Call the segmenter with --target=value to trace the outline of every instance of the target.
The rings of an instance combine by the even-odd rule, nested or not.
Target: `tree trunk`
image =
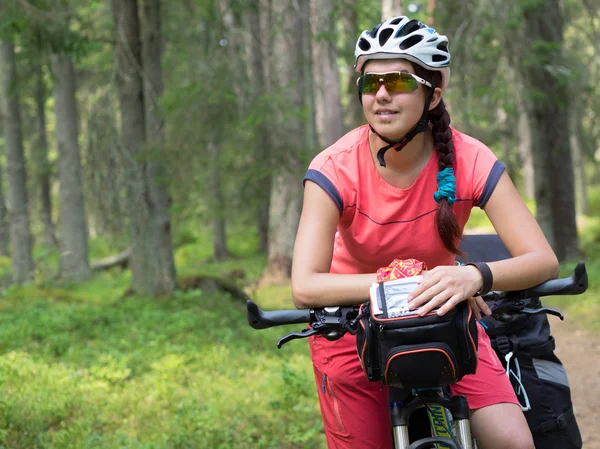
[[[402,0],[382,0],[382,20],[386,20],[398,16],[404,15],[404,9],[402,4]]]
[[[79,131],[76,98],[76,84],[74,68],[70,57],[64,54],[53,54],[51,58],[55,87],[54,93],[56,122],[56,136],[58,144],[59,158],[59,179],[60,183],[59,196],[60,200],[59,215],[60,237],[59,243],[60,251],[60,274],[63,279],[78,282],[89,278],[91,274],[88,257],[88,240],[84,201],[82,187],[80,151],[78,140]]]
[[[34,266],[32,254],[33,245],[28,212],[27,176],[24,157],[19,99],[17,85],[16,63],[13,43],[8,42],[0,42],[0,100],[2,104],[2,119],[6,144],[8,181],[8,211],[10,224],[12,272],[13,281],[18,284],[34,279]]]
[[[163,294],[171,294],[176,287],[176,270],[172,242],[172,231],[170,210],[171,200],[168,189],[167,180],[168,176],[164,163],[164,124],[160,111],[159,100],[163,93],[163,83],[161,63],[163,50],[160,15],[160,0],[143,0],[142,27],[142,57],[144,77],[144,94],[146,137],[153,150],[153,156],[146,161],[146,185],[149,193],[148,202],[148,209],[151,215],[151,220],[148,224],[151,228],[150,233],[153,241],[145,242],[146,251],[154,251],[153,262],[154,269],[153,273],[157,278],[157,285],[153,285],[153,292]]]
[[[518,133],[519,143],[518,148],[520,157],[522,164],[522,174],[524,193],[524,197],[531,199],[535,198],[535,177],[533,161],[530,120],[523,100],[518,93],[517,98],[518,122]]]
[[[270,196],[272,183],[271,166],[271,144],[268,124],[266,119],[259,123],[255,130],[255,154],[256,166],[262,168],[256,181],[258,202],[257,213],[259,248],[263,254],[267,254],[268,250],[269,218]],[[253,104],[259,105],[268,92],[269,83],[266,75],[264,61],[268,61],[268,52],[264,50],[268,40],[263,38],[260,21],[261,17],[260,0],[252,0],[246,14],[248,34],[248,53],[250,77],[254,92],[253,99]]]
[[[2,173],[3,169],[0,165],[0,256],[10,256],[9,244],[10,234],[9,230],[8,215],[5,199],[3,179],[4,174]],[[0,116],[2,116],[2,112],[0,110]]]
[[[329,146],[339,139],[344,134],[342,113],[340,80],[337,61],[337,52],[335,0],[311,0],[311,22],[313,38],[313,72],[316,102],[316,125],[319,147],[323,149]]]
[[[363,110],[358,97],[356,81],[359,75],[354,69],[354,47],[352,46],[351,62],[346,67],[346,74],[348,81],[345,91],[346,99],[348,105],[348,109],[345,113],[346,120],[344,124],[347,130],[355,128],[366,122],[364,116]],[[347,33],[346,38],[348,42],[355,43],[359,35],[358,15],[356,10],[357,6],[355,0],[344,0],[342,14],[343,28]]]
[[[209,158],[209,183],[212,215],[211,219],[213,232],[213,248],[214,256],[217,261],[222,261],[229,258],[230,254],[227,248],[226,227],[224,212],[225,211],[223,193],[221,185],[221,179],[220,150],[216,143],[217,139],[213,136],[209,136],[209,141],[207,147]]]
[[[428,26],[433,27],[435,23],[435,16],[436,0],[428,0],[427,17],[427,22]]]
[[[138,14],[138,4],[136,0],[112,0],[117,66],[117,83],[121,113],[121,136],[124,147],[128,175],[128,199],[130,215],[132,251],[130,265],[132,273],[132,291],[155,296],[172,293],[175,284],[172,271],[160,258],[165,253],[164,248],[157,249],[157,243],[163,243],[165,233],[170,232],[170,222],[160,222],[156,212],[157,207],[153,173],[151,169],[148,154],[143,153],[146,136],[144,97],[144,87],[142,79],[142,47]],[[156,235],[156,228],[162,229],[163,235]]]
[[[579,259],[580,255],[575,215],[575,198],[572,160],[569,139],[568,123],[569,97],[568,86],[555,71],[548,70],[548,65],[560,66],[563,60],[562,53],[564,18],[559,0],[546,0],[543,13],[539,12],[534,5],[528,5],[524,10],[524,24],[528,37],[524,44],[537,43],[535,50],[530,49],[530,54],[538,56],[534,58],[520,58],[520,68],[525,88],[529,94],[526,104],[532,127],[532,143],[535,175],[535,194],[538,220],[560,261]],[[539,42],[544,42],[544,47],[539,46]]]
[[[304,120],[297,114],[289,114],[289,110],[297,111],[310,109],[310,101],[308,97],[311,93],[306,84],[307,71],[299,69],[310,67],[310,60],[307,61],[306,47],[304,42],[310,29],[308,14],[308,0],[282,0],[273,3],[275,21],[281,28],[273,31],[278,34],[272,38],[275,43],[272,74],[274,84],[288,96],[284,102],[287,110],[287,120],[277,125],[277,129],[281,132],[277,141],[281,142],[279,159],[286,162],[274,178],[271,199],[269,245],[268,257],[265,278],[273,282],[280,282],[288,280],[291,273],[291,261],[294,241],[300,215],[302,192],[302,173],[306,167],[303,161],[312,152],[313,138],[310,129],[312,118]],[[293,5],[299,5],[298,11]],[[284,115],[282,110],[280,116]]]
[[[584,215],[588,213],[587,200],[587,187],[584,158],[579,131],[579,120],[581,120],[581,115],[578,108],[575,104],[569,111],[569,119],[570,141],[572,152],[573,161],[575,169],[575,178],[578,189],[578,212]]]
[[[502,158],[506,168],[506,170],[509,175],[514,181],[515,177],[514,168],[512,163],[511,152],[511,142],[509,138],[510,128],[508,121],[508,115],[503,107],[499,106],[497,109],[497,115],[498,127],[500,131],[500,140],[502,151]]]
[[[51,167],[48,157],[48,147],[46,125],[45,105],[46,101],[46,89],[44,81],[43,68],[39,63],[35,65],[36,83],[34,95],[36,107],[36,130],[37,136],[34,142],[33,147],[34,160],[33,165],[38,187],[38,192],[40,219],[44,230],[43,239],[45,247],[56,247],[57,243],[54,225],[52,218],[52,205],[50,185]]]

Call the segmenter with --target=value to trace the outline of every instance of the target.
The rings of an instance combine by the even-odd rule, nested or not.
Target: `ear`
[[[428,110],[430,111],[436,108],[442,99],[443,95],[443,92],[441,88],[437,87],[436,87],[434,91],[430,105]]]

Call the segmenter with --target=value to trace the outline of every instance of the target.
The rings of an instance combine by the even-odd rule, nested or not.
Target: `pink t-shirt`
[[[368,141],[369,127],[365,125],[350,132],[313,159],[304,179],[314,182],[324,189],[338,207],[340,215],[335,241],[330,273],[372,273],[381,267],[387,266],[394,258],[423,260],[429,269],[439,265],[453,265],[455,256],[445,248],[437,233],[435,225],[435,214],[438,206],[433,197],[437,189],[438,158],[435,151],[413,185],[406,189],[395,188],[381,177],[373,160]],[[473,138],[452,129],[455,156],[454,171],[456,179],[456,202],[452,208],[461,228],[465,225],[474,206],[484,207],[504,170],[504,166],[485,145]]]

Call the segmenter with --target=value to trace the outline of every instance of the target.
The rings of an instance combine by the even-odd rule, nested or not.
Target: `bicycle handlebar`
[[[582,261],[575,266],[573,273],[570,277],[550,280],[528,289],[513,291],[493,291],[483,296],[483,300],[514,299],[521,299],[548,296],[569,295],[576,295],[584,293],[588,287],[588,278],[585,263]]]
[[[250,300],[247,300],[247,314],[248,322],[253,329],[264,329],[280,325],[297,324],[305,324],[310,322],[311,320],[312,309],[280,310],[264,312],[260,310],[257,304]]]
[[[349,323],[358,316],[359,305],[347,306],[289,310],[263,311],[250,299],[247,303],[247,317],[249,325],[255,329],[264,329],[282,325],[311,323],[314,328],[300,333],[292,333],[278,343],[278,347],[293,338],[301,338],[324,331],[340,330],[343,332],[350,331]],[[536,309],[527,309],[524,299],[558,295],[576,295],[584,293],[588,286],[588,277],[584,262],[579,262],[570,277],[550,280],[531,288],[513,291],[493,291],[482,296],[484,300],[493,302],[491,307],[494,315],[509,312],[539,313],[541,312],[553,314],[562,318],[562,312],[544,307]],[[333,338],[339,333],[334,332]]]

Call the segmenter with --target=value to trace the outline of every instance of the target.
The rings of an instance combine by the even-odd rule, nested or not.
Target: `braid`
[[[438,157],[438,167],[439,171],[452,167],[455,159],[452,137],[452,132],[450,128],[450,117],[442,99],[437,107],[429,112],[430,122],[432,126],[432,132]],[[445,247],[454,254],[462,254],[458,249],[458,243],[462,237],[462,231],[453,213],[448,200],[444,198],[440,201],[435,218],[437,231]]]

